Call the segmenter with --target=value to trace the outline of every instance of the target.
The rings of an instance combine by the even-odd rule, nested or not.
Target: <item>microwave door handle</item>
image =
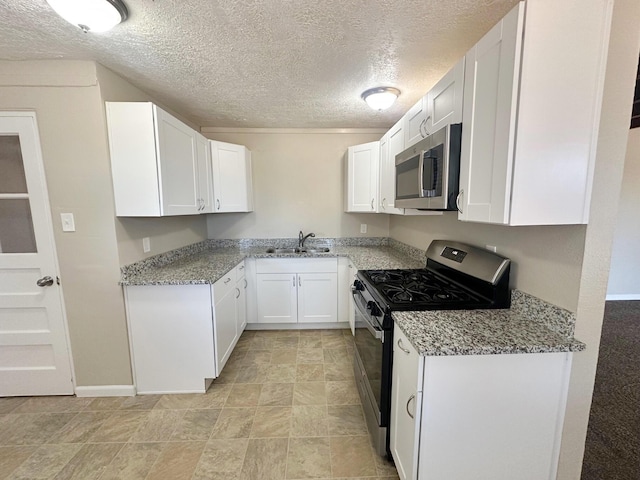
[[[437,162],[437,157],[435,156],[429,151],[424,154],[421,158],[421,163],[422,169],[420,174],[421,190],[421,197],[433,197],[437,188],[438,171]],[[424,185],[424,161],[428,159],[430,161],[429,176],[430,176],[428,184],[430,189],[425,190]]]

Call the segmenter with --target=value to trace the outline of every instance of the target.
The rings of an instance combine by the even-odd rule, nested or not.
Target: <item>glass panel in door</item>
[[[0,180],[0,253],[33,253],[37,252],[35,237],[24,168],[19,137],[15,135],[0,136]]]

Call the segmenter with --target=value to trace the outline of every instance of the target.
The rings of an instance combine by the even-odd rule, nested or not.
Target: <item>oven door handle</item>
[[[359,295],[354,292],[353,295],[354,299],[354,303],[363,318],[366,327],[373,337],[380,341],[384,342],[384,332],[375,327],[369,320],[369,314],[363,310],[361,303],[363,303],[359,299]]]

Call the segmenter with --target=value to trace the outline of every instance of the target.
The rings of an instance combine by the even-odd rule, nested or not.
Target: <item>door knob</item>
[[[36,284],[40,287],[44,287],[53,285],[54,281],[52,277],[48,276],[46,276],[42,278],[37,280]]]

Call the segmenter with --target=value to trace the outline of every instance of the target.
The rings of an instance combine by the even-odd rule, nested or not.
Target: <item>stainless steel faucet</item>
[[[301,231],[300,230],[298,240],[299,238],[299,248],[303,248],[304,247],[304,243],[308,237],[315,237],[315,233],[310,233],[305,236],[303,233],[303,231]]]

